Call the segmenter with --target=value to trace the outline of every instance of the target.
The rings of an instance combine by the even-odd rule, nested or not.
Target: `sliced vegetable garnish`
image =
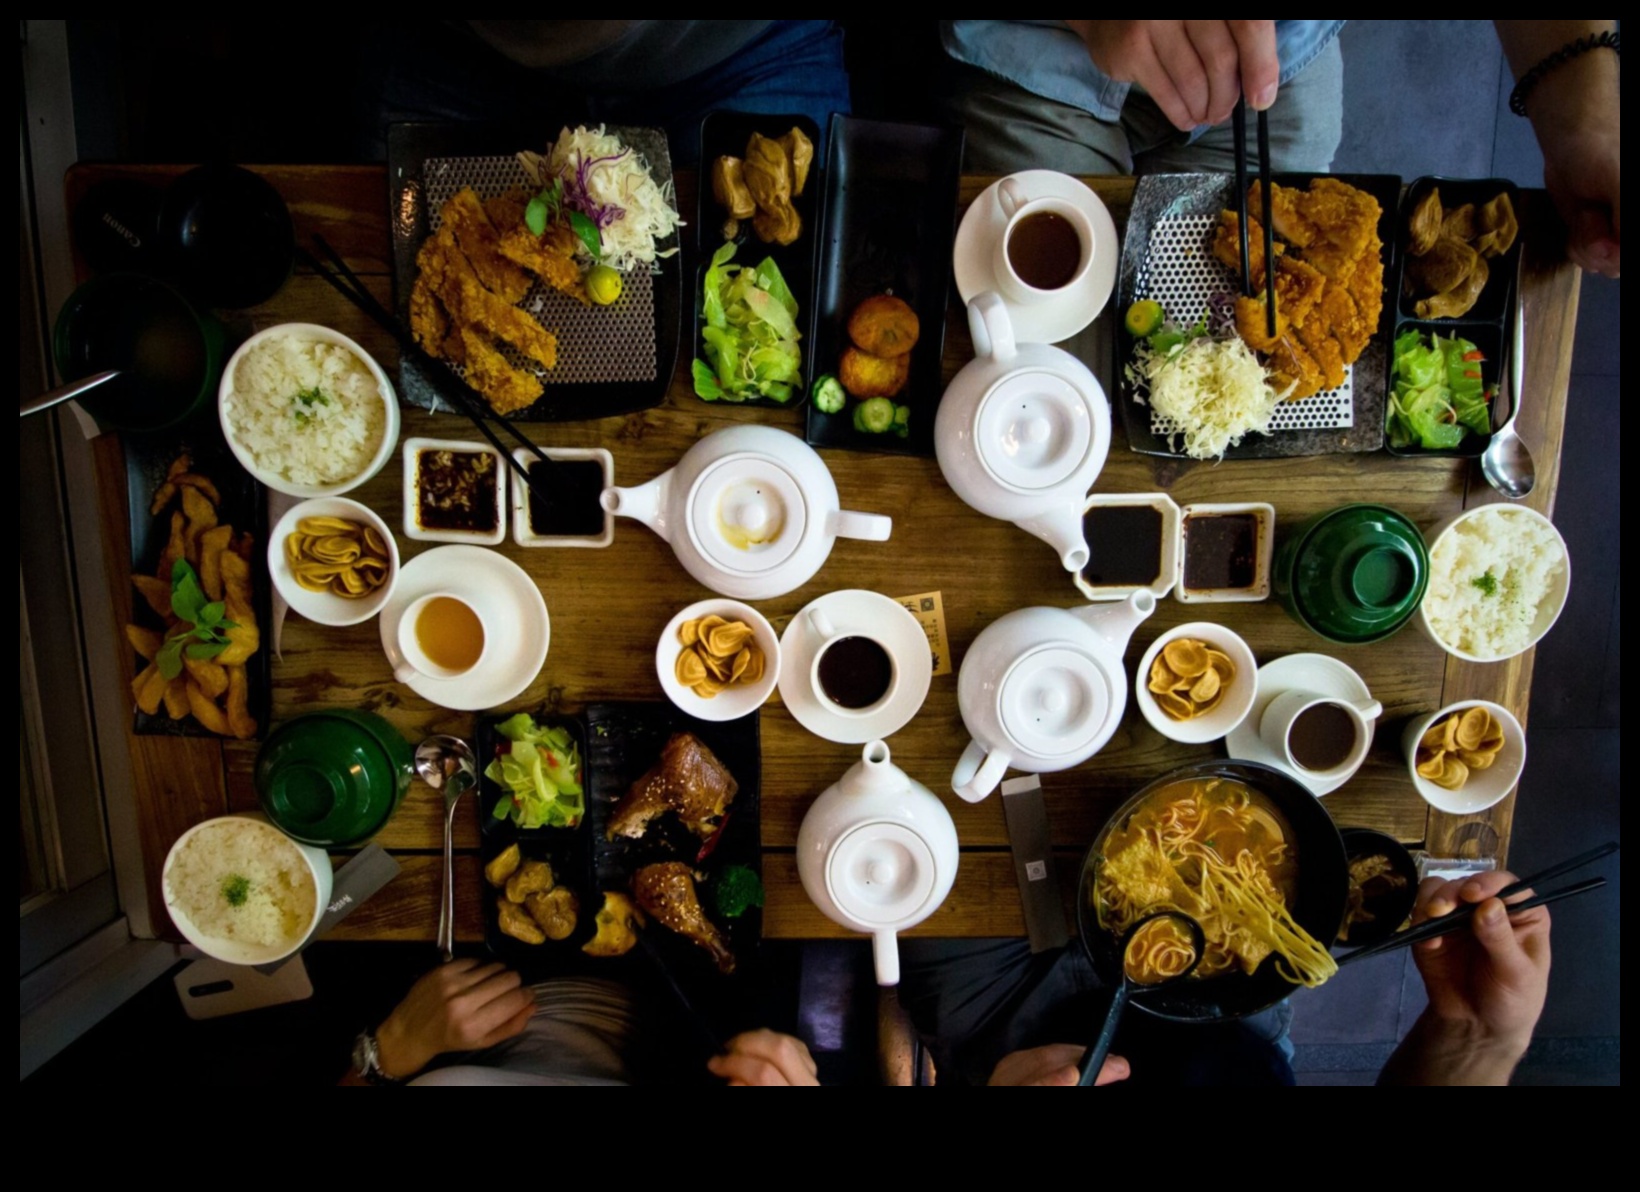
[[[740,402],[761,397],[785,403],[802,384],[798,305],[774,260],[767,258],[754,268],[731,264],[737,245],[729,241],[717,250],[703,280],[703,360],[697,359],[692,366],[696,394],[705,400]]]
[[[527,714],[520,713],[496,726],[499,734],[511,742],[510,749],[488,763],[484,776],[504,788],[508,796],[498,800],[492,813],[495,819],[511,818],[520,828],[560,827],[573,828],[580,824],[585,808],[579,749],[567,728],[538,726]]]

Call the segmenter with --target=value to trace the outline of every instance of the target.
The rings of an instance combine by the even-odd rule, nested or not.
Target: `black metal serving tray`
[[[724,244],[723,228],[728,217],[712,195],[711,164],[720,156],[744,157],[748,140],[754,132],[777,139],[796,127],[809,137],[817,153],[803,192],[793,200],[802,222],[802,234],[790,245],[765,244],[753,233],[750,220],[741,220],[734,263],[752,268],[766,258],[773,259],[799,305],[798,326],[807,327],[815,296],[815,255],[821,232],[820,209],[825,177],[820,167],[821,131],[812,118],[802,115],[762,114],[722,110],[709,113],[702,122],[700,161],[695,218],[696,257],[691,307],[693,314],[691,354],[702,359],[704,278],[713,254]],[[793,409],[807,397],[807,384],[812,381],[811,340],[803,344],[803,389],[785,403],[762,397],[735,404]]]
[[[848,341],[846,322],[858,303],[876,294],[893,293],[912,305],[920,320],[920,336],[913,350],[909,386],[895,401],[911,410],[909,438],[862,433],[852,427],[853,397],[841,413],[828,416],[809,403],[805,438],[815,446],[929,456],[934,455],[934,420],[944,388],[943,345],[963,146],[962,129],[855,119],[839,115],[832,117],[826,163],[823,221],[808,368],[814,376],[837,372],[837,362]]]
[[[504,793],[487,778],[480,778],[481,854],[485,863],[516,841],[524,857],[550,861],[560,882],[571,886],[580,898],[581,912],[576,932],[566,941],[530,946],[501,933],[497,926],[497,891],[484,881],[485,940],[490,952],[532,980],[567,974],[624,978],[652,963],[641,946],[621,958],[591,959],[580,947],[595,934],[594,918],[605,890],[628,890],[633,873],[642,865],[661,860],[683,860],[704,876],[699,892],[708,914],[725,930],[738,962],[733,977],[721,977],[705,951],[654,923],[645,930],[653,949],[697,1006],[733,1009],[742,995],[751,996],[761,935],[762,912],[754,908],[736,921],[717,917],[710,901],[710,881],[728,864],[743,864],[761,873],[760,779],[761,759],[758,715],[720,723],[699,721],[664,703],[608,703],[589,705],[581,716],[535,715],[537,723],[567,726],[582,746],[587,813],[579,828],[521,831],[508,820],[495,820],[491,811]],[[681,731],[693,732],[718,756],[740,785],[712,854],[699,861],[700,842],[667,815],[641,841],[607,840],[606,832],[614,807],[635,781],[656,762],[670,734]],[[503,717],[480,720],[476,744],[481,768],[487,765],[504,739],[495,731]]]
[[[272,644],[270,584],[266,563],[267,532],[266,490],[241,467],[224,440],[213,402],[207,411],[180,425],[153,432],[120,432],[125,458],[132,574],[153,575],[169,536],[171,506],[158,516],[149,515],[150,504],[172,461],[185,450],[192,458],[192,470],[213,480],[222,499],[218,509],[219,521],[253,534],[251,573],[261,646],[246,664],[249,713],[258,720],[258,738],[266,734],[271,711],[271,673],[267,660]],[[191,717],[175,721],[162,708],[156,715],[133,711],[133,731],[139,735],[216,737]],[[132,592],[133,622],[163,629],[139,593]],[[148,664],[139,658],[136,665],[139,672]]]
[[[1353,423],[1352,427],[1281,430],[1267,435],[1250,434],[1224,454],[1226,459],[1268,458],[1375,451],[1383,446],[1390,345],[1395,306],[1393,285],[1398,285],[1400,177],[1392,175],[1336,174],[1336,178],[1373,196],[1380,204],[1379,234],[1384,252],[1385,298],[1379,324],[1360,359],[1353,366]],[[1212,213],[1234,205],[1234,176],[1226,174],[1145,175],[1139,179],[1123,240],[1115,306],[1120,313],[1134,300],[1137,283],[1150,251],[1150,232],[1160,219]],[[1114,337],[1116,405],[1132,451],[1182,459],[1166,438],[1151,431],[1149,404],[1137,400],[1124,371],[1132,356],[1133,338],[1120,327]],[[1301,188],[1320,175],[1308,173],[1277,173],[1274,182]]]
[[[397,122],[388,133],[388,207],[393,244],[393,270],[397,313],[408,326],[408,299],[416,277],[415,257],[430,229],[424,165],[429,159],[508,156],[524,149],[547,150],[542,135],[560,126],[552,120],[534,117],[526,124]],[[527,409],[510,414],[511,420],[550,422],[591,420],[651,408],[662,403],[673,379],[682,324],[682,253],[674,251],[656,262],[654,314],[655,370],[649,379],[583,383],[547,382],[543,396]],[[398,388],[401,401],[430,411],[447,408],[416,361],[403,360],[400,367]],[[664,133],[657,129],[634,130],[610,127],[614,135],[642,132],[652,175],[663,186],[673,178]],[[680,247],[677,232],[659,245],[662,252]]]
[[[1482,203],[1507,192],[1519,220],[1521,213],[1520,189],[1508,179],[1456,179],[1439,176],[1423,176],[1412,181],[1401,205],[1397,232],[1398,266],[1394,279],[1395,323],[1390,342],[1407,330],[1460,336],[1473,342],[1486,357],[1482,365],[1483,385],[1505,392],[1501,382],[1510,349],[1508,333],[1515,300],[1515,283],[1524,237],[1520,233],[1508,252],[1489,261],[1489,279],[1475,305],[1462,317],[1446,319],[1421,319],[1416,314],[1414,297],[1408,293],[1405,282],[1407,226],[1411,213],[1432,187],[1440,190],[1443,207],[1450,209],[1468,203]],[[1480,458],[1492,437],[1471,432],[1455,449],[1429,450],[1417,446],[1397,447],[1388,440],[1389,408],[1385,405],[1386,449],[1390,454],[1405,457]],[[1494,428],[1506,416],[1511,394],[1504,403],[1492,403],[1492,420]],[[1393,349],[1387,372],[1387,391],[1394,388]]]

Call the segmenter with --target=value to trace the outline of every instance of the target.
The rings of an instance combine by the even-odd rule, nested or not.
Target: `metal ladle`
[[[453,959],[454,925],[453,886],[453,823],[455,811],[462,795],[476,784],[478,773],[475,754],[466,742],[454,736],[440,734],[428,737],[417,746],[414,757],[414,768],[418,776],[435,790],[442,791],[444,800],[443,877],[438,935],[438,943],[444,962]]]
[[[121,370],[104,370],[65,384],[38,396],[20,405],[20,417],[27,417],[73,399],[80,395],[122,375]]]
[[[1111,1048],[1117,1029],[1132,993],[1162,988],[1188,978],[1202,960],[1205,948],[1205,936],[1198,922],[1182,912],[1165,910],[1148,915],[1134,923],[1122,940],[1122,976],[1111,1002],[1099,1034],[1078,1066],[1079,1085],[1085,1087],[1094,1085]],[[1132,975],[1129,963],[1130,954],[1140,934],[1148,926],[1163,919],[1171,921],[1188,935],[1192,945],[1193,955],[1188,965],[1179,972],[1153,980],[1139,980]]]
[[[1517,269],[1515,315],[1509,366],[1510,394],[1510,413],[1504,423],[1496,429],[1480,460],[1483,475],[1492,488],[1511,500],[1518,500],[1527,496],[1535,486],[1535,465],[1529,450],[1514,429],[1523,390],[1525,333],[1524,308],[1521,286],[1524,270],[1524,251]]]

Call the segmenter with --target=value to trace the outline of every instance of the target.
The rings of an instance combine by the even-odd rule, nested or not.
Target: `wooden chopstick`
[[[1237,209],[1239,222],[1239,243],[1243,294],[1249,298],[1254,294],[1250,257],[1248,184],[1246,126],[1246,107],[1244,99],[1238,99],[1233,112],[1233,128],[1236,180]]]
[[[1426,921],[1377,944],[1361,948],[1340,958],[1337,962],[1340,966],[1414,945],[1458,930],[1471,920],[1479,904],[1463,904],[1447,915]],[[1547,905],[1604,887],[1608,883],[1606,877],[1594,877],[1558,890],[1545,893],[1505,907],[1510,915]],[[1508,891],[1500,891],[1501,897]]]
[[[1277,331],[1276,298],[1274,280],[1275,273],[1273,247],[1272,185],[1270,164],[1268,115],[1266,110],[1257,111],[1257,144],[1263,220],[1263,240],[1265,267],[1266,310],[1267,336],[1274,341]]]

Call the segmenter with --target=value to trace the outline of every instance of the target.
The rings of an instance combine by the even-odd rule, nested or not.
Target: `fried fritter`
[[[851,346],[844,350],[839,359],[838,378],[845,389],[854,396],[861,399],[896,396],[904,390],[909,380],[910,364],[909,354],[886,358],[874,356]]]
[[[418,264],[435,294],[458,325],[474,327],[511,345],[549,370],[556,365],[557,345],[555,336],[540,325],[530,313],[512,305],[485,288],[457,244],[448,226],[444,226],[423,245],[418,255]]]
[[[1239,279],[1241,272],[1239,233],[1239,217],[1236,211],[1225,209],[1221,213],[1212,244],[1212,251],[1215,257]],[[1251,281],[1255,287],[1263,285],[1264,276],[1264,259],[1263,228],[1258,220],[1249,216],[1249,255],[1251,259]],[[1284,254],[1286,246],[1276,240],[1273,251],[1278,258]]]
[[[850,316],[847,327],[850,339],[863,353],[882,358],[898,357],[909,353],[917,342],[920,334],[920,323],[916,313],[902,298],[883,294],[868,298],[859,304]]]
[[[1302,325],[1322,299],[1327,281],[1316,269],[1293,257],[1283,256],[1277,258],[1275,277],[1277,340],[1286,337],[1290,328]],[[1275,344],[1268,335],[1264,290],[1261,284],[1254,297],[1238,296],[1235,301],[1235,322],[1238,333],[1249,346],[1259,351],[1272,351]]]
[[[440,214],[441,226],[450,228],[459,247],[483,286],[507,303],[512,304],[523,298],[530,286],[530,278],[526,272],[500,252],[500,235],[474,190],[464,187],[443,205]]]

